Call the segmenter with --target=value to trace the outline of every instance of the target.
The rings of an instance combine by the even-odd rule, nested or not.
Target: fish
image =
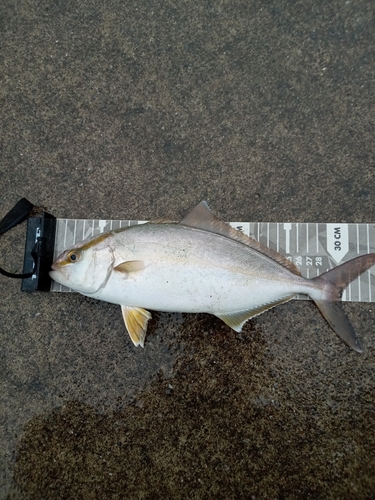
[[[120,305],[126,329],[134,345],[144,347],[148,321],[152,318],[149,310],[171,312],[194,313],[209,313],[219,318],[236,332],[240,332],[248,320],[280,304],[287,302],[298,294],[307,294],[314,302],[334,332],[354,351],[362,352],[358,339],[352,326],[339,304],[344,290],[352,281],[375,264],[375,252],[354,258],[312,279],[303,277],[295,265],[284,256],[240,232],[213,214],[203,200],[179,222],[161,220],[109,231],[90,238],[66,250],[53,262],[50,277],[57,282],[89,297]]]

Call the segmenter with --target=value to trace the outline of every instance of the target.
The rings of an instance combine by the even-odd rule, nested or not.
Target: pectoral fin
[[[256,308],[250,310],[240,311],[232,313],[225,313],[221,315],[215,315],[223,321],[234,330],[240,333],[245,322],[251,318],[260,314],[271,308],[288,301],[292,299],[295,295],[291,295],[278,300],[274,302],[262,305]]]
[[[121,272],[126,274],[143,270],[145,268],[145,264],[144,261],[140,260],[135,260],[131,261],[126,261],[121,263],[114,268],[115,271]]]
[[[146,335],[147,327],[148,320],[151,318],[151,314],[146,310],[142,308],[125,306],[121,306],[122,313],[126,328],[129,334],[131,339],[135,346],[141,345],[141,347],[144,347],[144,340]]]

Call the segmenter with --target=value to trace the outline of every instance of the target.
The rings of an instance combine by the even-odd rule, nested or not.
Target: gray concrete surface
[[[5,0],[0,4],[1,51],[0,74],[1,116],[0,209],[4,215],[22,195],[61,218],[179,218],[203,198],[226,220],[375,222],[375,173],[374,104],[375,8],[373,0],[261,1],[97,1],[13,2]],[[154,313],[144,350],[133,348],[124,332],[119,308],[74,294],[23,294],[18,282],[0,277],[0,499],[114,499],[221,498],[226,499],[375,498],[375,358],[374,305],[348,304],[344,306],[362,342],[364,355],[352,353],[331,331],[312,304],[291,302],[250,321],[240,336],[211,316]],[[24,227],[1,238],[1,263],[14,271],[21,268]]]

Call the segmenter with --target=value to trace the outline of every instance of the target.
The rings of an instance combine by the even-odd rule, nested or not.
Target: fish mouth
[[[57,270],[55,269],[49,272],[49,274],[50,278],[54,279],[56,282],[55,277],[57,274]]]
[[[49,273],[50,278],[57,282],[57,283],[64,284],[63,281],[65,282],[66,280],[64,273],[62,273],[60,268],[59,268],[58,264],[53,263],[51,266],[51,270],[52,269]]]
[[[59,266],[56,262],[55,262],[51,264],[51,269],[49,272],[49,276],[56,281],[60,281],[58,279],[58,277],[62,277],[64,274]]]

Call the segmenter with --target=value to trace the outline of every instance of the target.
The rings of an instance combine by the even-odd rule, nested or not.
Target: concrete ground
[[[1,52],[0,67],[1,123],[0,210],[3,215],[23,196],[60,218],[179,218],[204,198],[223,219],[247,221],[375,222],[375,174],[374,103],[375,59],[375,6],[373,0],[318,0],[314,2],[276,0],[188,1],[17,1],[4,0],[0,5]],[[362,356],[350,351],[332,332],[312,303],[292,301],[250,321],[239,335],[212,316],[154,313],[144,350],[134,348],[125,333],[119,308],[75,294],[21,293],[19,282],[0,276],[0,499],[226,499],[373,498],[375,487],[375,310],[371,304],[348,304],[344,307],[363,345]],[[14,271],[21,269],[24,240],[24,226],[1,238],[1,266]]]

